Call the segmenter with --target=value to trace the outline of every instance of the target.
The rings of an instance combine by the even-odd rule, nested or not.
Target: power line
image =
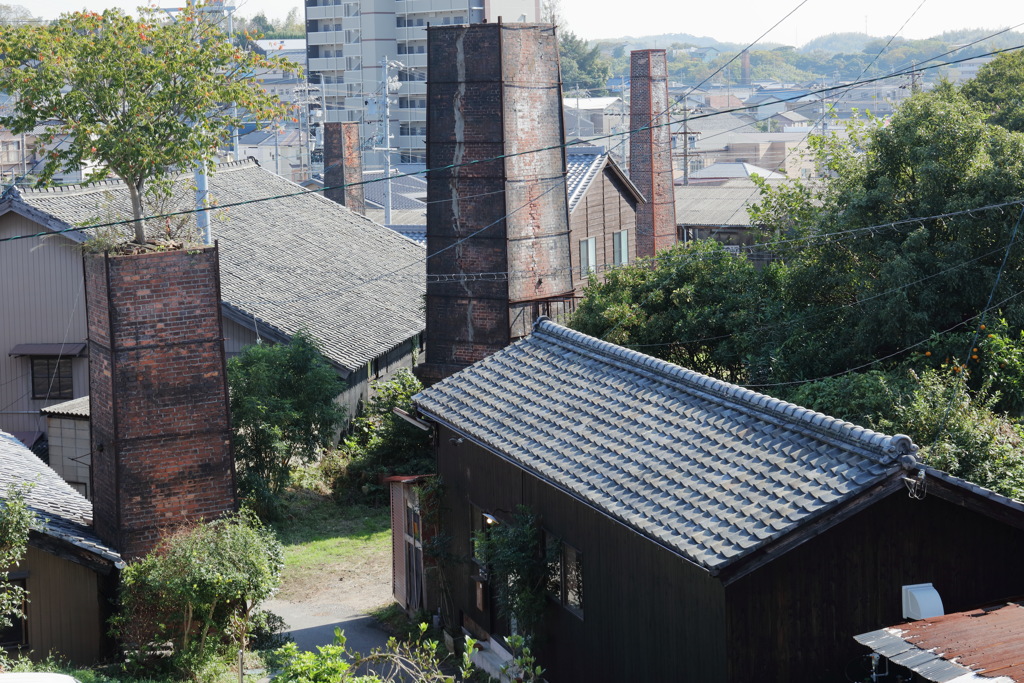
[[[390,176],[392,180],[403,177],[424,175],[428,173],[475,165],[557,149],[566,149],[581,143],[566,142],[540,148],[505,154],[401,174]],[[385,182],[387,178],[357,181],[336,186],[312,189],[219,205],[217,208],[227,208],[305,194],[323,192],[327,190],[340,189],[377,182]],[[45,236],[135,223],[134,217],[123,220],[27,235],[15,236],[0,239],[1,242]],[[905,72],[897,72],[883,76],[864,80],[859,83],[824,88],[794,97],[781,99],[780,102],[793,101],[807,96],[851,87],[853,85],[877,82],[905,75]],[[586,145],[598,140],[619,137],[625,134],[631,134],[656,127],[669,126],[678,123],[678,119],[667,122],[649,125],[624,133],[614,133],[593,138]],[[198,209],[190,209],[181,211],[145,216],[142,220],[168,218],[196,213]],[[689,120],[693,120],[724,113],[732,113],[749,110],[757,105],[750,105],[712,114],[699,115]],[[977,56],[921,68],[917,70],[929,69],[977,58]],[[1020,49],[1024,44],[1013,47],[992,51],[982,56],[1007,52]]]

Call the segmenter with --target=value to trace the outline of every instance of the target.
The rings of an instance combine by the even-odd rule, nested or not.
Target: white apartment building
[[[380,131],[383,114],[383,60],[398,61],[404,66],[392,70],[400,85],[391,97],[389,129],[392,147],[399,150],[392,160],[399,163],[424,163],[426,126],[427,25],[437,25],[487,22],[537,22],[540,15],[540,0],[305,0],[308,69],[311,82],[321,87],[325,121],[360,121],[363,140],[369,140]],[[380,154],[366,154],[364,163],[368,167],[380,164]]]

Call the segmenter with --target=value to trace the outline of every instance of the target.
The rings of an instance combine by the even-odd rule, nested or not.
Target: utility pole
[[[401,88],[401,83],[396,76],[391,77],[391,69],[405,68],[403,63],[393,60],[389,60],[386,56],[381,59],[382,77],[381,96],[383,100],[381,109],[382,115],[378,136],[381,146],[374,147],[374,151],[382,151],[384,156],[385,195],[384,208],[384,222],[386,226],[391,226],[392,194],[392,177],[391,153],[396,150],[391,146],[390,119],[390,96]]]

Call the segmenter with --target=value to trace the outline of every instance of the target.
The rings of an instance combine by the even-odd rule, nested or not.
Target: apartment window
[[[548,562],[548,579],[546,590],[550,598],[567,609],[578,617],[583,618],[584,601],[583,564],[582,553],[577,549],[548,534],[545,534],[545,545]]]
[[[464,18],[464,16],[460,15],[458,15],[454,17],[453,23],[457,24],[461,24],[465,23]]]
[[[32,399],[73,399],[72,366],[72,359],[65,357],[31,357],[32,389]]]
[[[580,269],[581,277],[585,278],[590,274],[596,271],[596,237],[580,240]]]
[[[407,52],[407,46],[404,44],[398,44],[397,49],[397,53],[400,54],[406,54]]]
[[[2,163],[9,164],[19,163],[21,159],[20,141],[5,141],[0,144],[2,147]]]
[[[396,20],[396,26],[400,28],[406,26],[406,19],[403,17],[397,17]]]
[[[614,265],[619,266],[628,264],[628,231],[623,230],[613,233],[613,259]]]

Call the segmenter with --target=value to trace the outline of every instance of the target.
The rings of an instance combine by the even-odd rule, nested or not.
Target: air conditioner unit
[[[909,619],[916,620],[940,616],[944,615],[944,609],[940,596],[931,583],[921,583],[923,584],[906,585],[902,587],[902,599],[903,617]]]

